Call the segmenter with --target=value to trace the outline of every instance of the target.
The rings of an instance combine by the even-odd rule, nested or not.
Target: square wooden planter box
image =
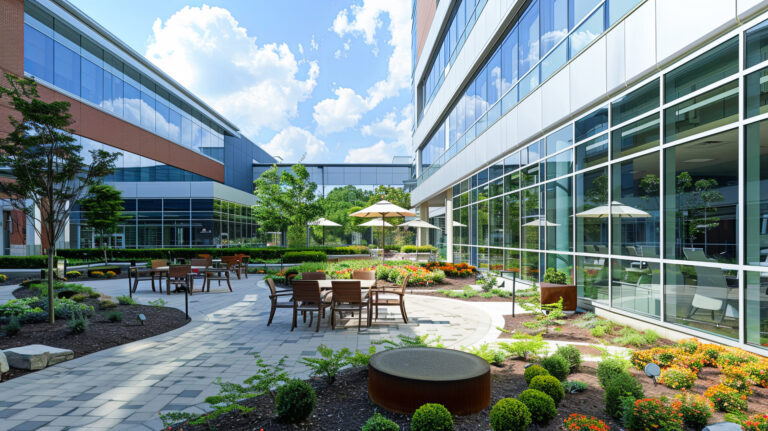
[[[557,303],[562,296],[563,299],[563,311],[575,311],[577,307],[577,289],[576,285],[567,285],[542,282],[540,285],[540,294],[541,304],[548,304]]]

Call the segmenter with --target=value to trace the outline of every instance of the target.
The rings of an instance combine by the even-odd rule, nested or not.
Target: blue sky
[[[296,161],[302,157],[308,162],[390,162],[393,155],[408,155],[412,112],[410,106],[410,26],[411,0],[294,0],[274,1],[234,0],[220,1],[136,0],[129,2],[94,0],[71,0],[75,5],[238,125],[244,134],[271,153],[289,161]]]

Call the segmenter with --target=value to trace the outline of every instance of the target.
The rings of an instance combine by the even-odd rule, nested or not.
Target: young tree
[[[104,264],[108,264],[107,250],[109,243],[109,236],[116,231],[119,224],[124,218],[122,214],[124,207],[122,196],[120,191],[109,185],[99,184],[90,186],[87,197],[79,202],[87,219],[87,224],[99,234],[103,250]]]
[[[12,130],[7,137],[0,139],[0,164],[9,168],[15,181],[0,183],[0,192],[5,193],[13,206],[23,212],[47,248],[48,260],[48,302],[49,322],[54,324],[54,304],[53,271],[56,242],[63,234],[74,203],[80,200],[90,186],[98,184],[103,177],[113,172],[118,154],[101,150],[91,151],[92,163],[86,164],[81,153],[82,147],[73,136],[70,127],[72,123],[68,102],[57,101],[48,103],[40,99],[33,80],[5,74],[9,87],[0,86],[0,100],[7,97],[16,114],[8,117]]]

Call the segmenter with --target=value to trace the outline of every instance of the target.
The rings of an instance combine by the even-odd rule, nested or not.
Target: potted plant
[[[576,285],[571,284],[567,284],[567,273],[553,268],[547,268],[544,276],[544,280],[540,285],[540,298],[541,304],[550,304],[557,303],[562,297],[563,301],[563,311],[575,311],[577,307],[577,290]]]

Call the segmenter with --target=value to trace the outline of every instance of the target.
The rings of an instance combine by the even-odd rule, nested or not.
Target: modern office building
[[[423,211],[433,207],[445,212],[445,226],[455,226],[446,233],[448,260],[468,261],[483,268],[519,272],[521,278],[538,282],[547,268],[559,268],[578,289],[581,304],[605,313],[765,353],[768,342],[768,70],[768,1],[753,0],[456,0],[452,1],[418,0],[414,1],[414,54],[413,88],[417,123],[413,133],[417,178],[411,201]]]
[[[255,226],[250,215],[250,206],[255,202],[252,193],[253,163],[270,163],[276,160],[240,134],[237,127],[113,35],[65,0],[0,0],[0,72],[30,77],[37,81],[40,94],[46,100],[64,100],[70,102],[74,129],[86,155],[90,149],[100,148],[121,154],[116,172],[105,180],[123,192],[127,219],[110,241],[114,247],[165,247],[220,246],[245,243],[255,237]],[[13,210],[3,207],[3,254],[40,253],[41,243],[34,235],[23,235],[25,228],[17,215],[13,224]],[[86,225],[79,209],[75,207],[69,228],[59,247],[92,247],[100,241]],[[7,118],[9,107],[1,106],[0,118]],[[9,125],[2,123],[0,133],[7,133]],[[26,233],[34,232],[26,226]]]

